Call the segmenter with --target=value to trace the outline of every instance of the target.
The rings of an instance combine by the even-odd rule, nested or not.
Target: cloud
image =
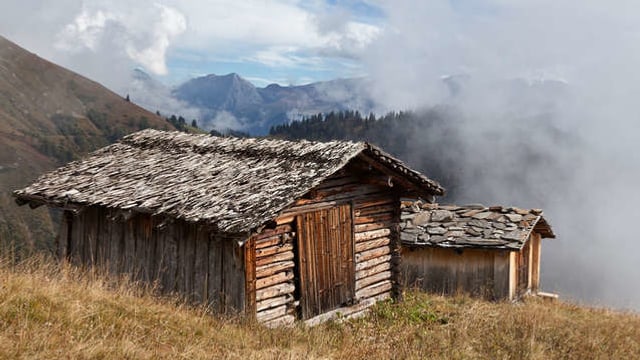
[[[432,141],[455,142],[445,161],[462,175],[454,201],[496,203],[526,207],[543,207],[560,238],[543,244],[543,286],[574,299],[623,307],[640,308],[640,289],[636,286],[640,273],[635,255],[640,249],[634,224],[640,216],[638,181],[640,177],[640,154],[637,150],[640,126],[637,120],[637,95],[640,91],[640,25],[635,16],[640,9],[637,2],[619,1],[614,4],[591,1],[580,2],[536,1],[494,1],[482,2],[437,0],[426,2],[398,1],[380,3],[389,19],[383,31],[371,42],[362,58],[373,82],[372,91],[380,104],[389,109],[408,108],[418,109],[444,105],[456,109],[451,116],[449,132],[430,133],[417,131],[410,142],[416,157],[424,156],[421,143]]]
[[[189,27],[185,33],[179,48],[193,52],[207,54],[206,57],[229,57],[271,66],[294,68],[304,66],[311,68],[315,66],[322,66],[328,57],[339,58],[354,58],[355,54],[361,52],[377,35],[380,30],[377,26],[351,19],[347,10],[333,7],[338,13],[319,12],[319,7],[306,7],[297,2],[287,1],[274,1],[266,3],[261,1],[241,1],[220,0],[203,2],[175,2],[174,6],[182,11],[189,20]]]
[[[55,47],[63,51],[69,51],[77,53],[89,51],[98,55],[108,52],[124,54],[134,62],[159,76],[167,73],[166,60],[166,52],[172,40],[186,30],[186,20],[183,14],[173,8],[156,3],[152,6],[143,8],[139,7],[126,7],[127,11],[122,11],[120,7],[106,6],[102,4],[84,5],[78,15],[58,33]]]
[[[230,130],[238,131],[242,131],[246,127],[244,123],[239,119],[229,112],[223,110],[215,113],[211,120],[207,121],[205,125],[206,129],[214,129],[224,133]]]
[[[171,43],[171,40],[182,33],[186,30],[186,20],[183,14],[172,8],[158,4],[154,5],[159,11],[159,21],[154,24],[151,36],[151,42],[149,46],[142,49],[138,49],[130,43],[127,47],[127,52],[131,58],[135,60],[156,74],[164,75],[168,73],[165,60],[167,50]]]

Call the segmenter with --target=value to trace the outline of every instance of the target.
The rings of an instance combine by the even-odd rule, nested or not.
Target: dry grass
[[[206,309],[188,307],[176,299],[159,299],[132,285],[122,281],[116,286],[95,273],[83,272],[67,265],[58,266],[40,257],[15,265],[0,262],[0,356],[7,358],[189,358],[358,358],[496,358],[531,359],[572,358],[579,359],[602,358],[620,359],[640,357],[640,315],[600,309],[591,309],[563,303],[549,303],[533,299],[521,304],[493,303],[462,297],[452,299],[411,292],[405,294],[405,301],[399,304],[381,303],[366,318],[340,323],[333,322],[310,328],[301,325],[287,329],[267,329],[257,324],[237,319],[222,319],[207,315]]]

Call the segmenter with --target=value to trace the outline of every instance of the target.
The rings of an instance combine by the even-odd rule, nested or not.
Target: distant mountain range
[[[224,75],[208,75],[191,79],[173,88],[167,87],[140,69],[133,71],[133,80],[127,91],[131,96],[132,100],[151,111],[159,111],[163,116],[180,115],[188,120],[197,119],[201,127],[207,130],[214,129],[220,131],[231,130],[240,131],[254,135],[266,135],[272,126],[299,120],[306,116],[345,110],[358,110],[362,115],[388,108],[393,104],[382,105],[375,102],[371,94],[372,84],[368,78],[339,79],[296,86],[283,86],[272,84],[265,87],[257,87],[236,73]],[[468,75],[443,76],[441,83],[446,91],[443,104],[464,106],[483,97],[483,88],[491,88],[493,95],[507,101],[498,105],[505,106],[521,116],[529,112],[537,113],[544,108],[551,110],[556,103],[567,96],[568,85],[564,81],[546,79],[526,80],[518,78],[497,80],[488,84],[479,84],[476,79]]]
[[[99,147],[109,144],[124,135],[143,128],[174,129],[166,120],[136,105],[95,82],[43,59],[0,36],[0,251],[5,250],[8,244],[14,243],[27,248],[38,247],[38,245],[51,244],[55,231],[51,212],[44,208],[32,210],[27,207],[19,207],[14,203],[11,191],[27,185],[39,175]]]
[[[235,73],[220,76],[213,74],[192,79],[174,88],[168,88],[141,70],[135,70],[132,84],[127,91],[131,94],[132,100],[151,111],[159,111],[164,115],[174,114],[183,116],[188,119],[197,118],[202,128],[223,131],[229,129],[242,131],[255,135],[265,135],[271,126],[280,124],[293,120],[298,120],[307,115],[343,110],[354,109],[366,113],[373,110],[374,102],[368,94],[369,83],[365,78],[340,79],[297,86],[283,86],[272,84],[262,88],[256,86]]]

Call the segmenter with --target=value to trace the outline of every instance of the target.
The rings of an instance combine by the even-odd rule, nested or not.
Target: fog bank
[[[390,23],[371,48],[364,60],[375,85],[372,90],[382,109],[422,109],[445,104],[456,110],[450,125],[456,130],[452,135],[460,146],[446,160],[461,170],[461,182],[454,197],[445,202],[499,204],[543,208],[559,238],[543,243],[542,284],[545,290],[558,292],[564,297],[595,304],[640,310],[640,270],[638,255],[640,248],[635,224],[640,218],[640,152],[636,147],[640,134],[636,95],[640,93],[640,20],[640,5],[625,1],[615,3],[531,1],[514,2],[494,1],[481,3],[461,1],[433,1],[423,4],[405,1],[383,4]],[[413,137],[428,141],[438,134],[424,132]],[[420,144],[416,141],[414,156],[420,156]]]

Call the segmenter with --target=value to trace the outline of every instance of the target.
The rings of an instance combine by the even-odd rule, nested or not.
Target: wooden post
[[[256,243],[255,238],[251,237],[244,243],[244,259],[245,281],[245,297],[246,301],[245,308],[245,314],[250,317],[256,317]]]

